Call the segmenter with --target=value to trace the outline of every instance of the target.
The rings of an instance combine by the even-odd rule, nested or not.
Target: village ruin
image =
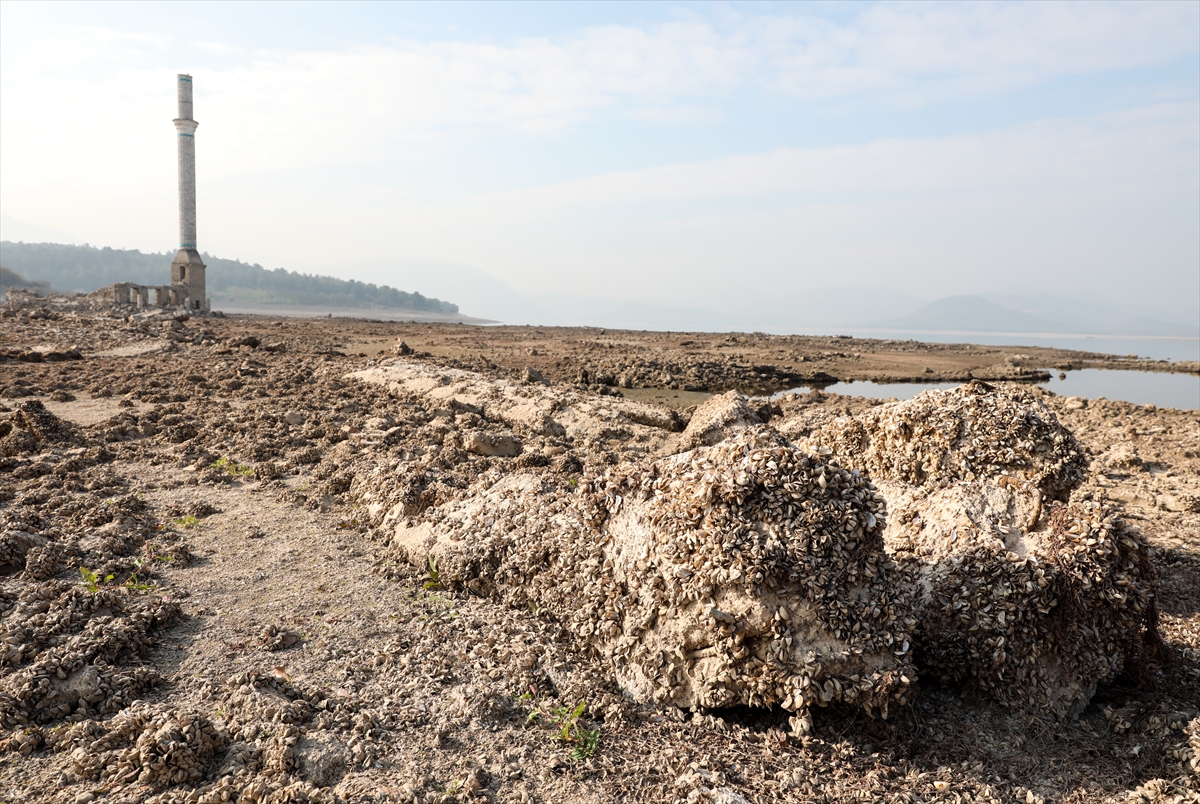
[[[173,120],[177,133],[180,246],[171,264],[171,283],[164,285],[142,285],[131,282],[114,283],[106,290],[117,307],[131,306],[141,309],[153,307],[181,307],[191,312],[210,312],[211,302],[206,295],[206,267],[197,248],[196,211],[195,132],[199,123],[193,118],[193,83],[191,75],[178,74],[177,81],[178,117]]]

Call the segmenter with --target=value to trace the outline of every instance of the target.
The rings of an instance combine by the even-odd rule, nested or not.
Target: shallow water
[[[1079,335],[961,332],[931,332],[868,330],[848,330],[843,333],[862,338],[887,338],[934,343],[967,343],[991,346],[1010,346],[1016,348],[1032,346],[1067,349],[1124,356],[1132,355],[1159,360],[1181,361],[1185,360],[1200,361],[1200,337],[1122,337]]]
[[[1200,376],[1195,375],[1097,369],[1084,369],[1066,373],[1066,379],[1059,379],[1057,372],[1052,375],[1052,379],[1041,386],[1063,396],[1103,397],[1109,399],[1181,409],[1200,409]],[[867,381],[854,382],[840,382],[822,388],[829,392],[860,397],[908,399],[930,388],[953,389],[960,383],[899,383],[883,384]],[[791,393],[808,393],[811,388],[801,387],[776,394],[774,398]]]

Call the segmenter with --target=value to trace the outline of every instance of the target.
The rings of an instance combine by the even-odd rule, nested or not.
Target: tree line
[[[214,303],[248,305],[292,305],[346,307],[377,307],[451,313],[458,313],[458,305],[383,285],[289,271],[283,268],[267,269],[260,265],[225,259],[201,253],[207,268],[206,277],[207,291]],[[0,245],[0,263],[30,283],[49,284],[59,292],[89,292],[116,282],[132,282],[148,285],[168,284],[174,252],[144,253],[139,251],[46,243],[30,243],[3,241]]]

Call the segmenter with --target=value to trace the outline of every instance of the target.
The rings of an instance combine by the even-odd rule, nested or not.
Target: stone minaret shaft
[[[180,236],[179,249],[172,263],[172,284],[186,285],[188,289],[188,308],[207,309],[205,278],[205,266],[197,249],[196,222],[195,134],[198,124],[193,118],[192,81],[190,75],[182,74],[177,76],[178,106],[178,117],[173,121],[178,135],[179,220]]]

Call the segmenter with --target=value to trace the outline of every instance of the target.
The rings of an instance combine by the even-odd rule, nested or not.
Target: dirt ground
[[[617,443],[546,443],[543,452],[512,458],[479,456],[454,447],[455,417],[425,399],[355,382],[346,375],[389,357],[565,386],[594,397],[617,395],[667,406],[683,421],[706,396],[729,389],[759,394],[833,379],[930,381],[1034,379],[1039,370],[1113,367],[1163,370],[1162,364],[1077,352],[743,334],[684,334],[240,317],[167,320],[53,313],[0,320],[0,801],[107,802],[310,801],[1051,802],[1200,800],[1184,727],[1200,714],[1200,413],[1039,394],[1086,448],[1092,463],[1078,498],[1108,500],[1146,533],[1159,577],[1158,612],[1163,658],[1101,690],[1079,718],[1063,722],[1036,711],[1004,708],[957,689],[921,683],[915,702],[883,720],[840,706],[817,710],[811,736],[790,736],[785,711],[740,709],[693,714],[638,705],[622,697],[606,668],[548,615],[441,588],[435,566],[423,571],[394,560],[361,511],[360,479],[384,469],[433,494],[524,462],[568,482],[623,458]],[[866,410],[881,401],[816,393],[789,399],[774,414],[786,421]]]

